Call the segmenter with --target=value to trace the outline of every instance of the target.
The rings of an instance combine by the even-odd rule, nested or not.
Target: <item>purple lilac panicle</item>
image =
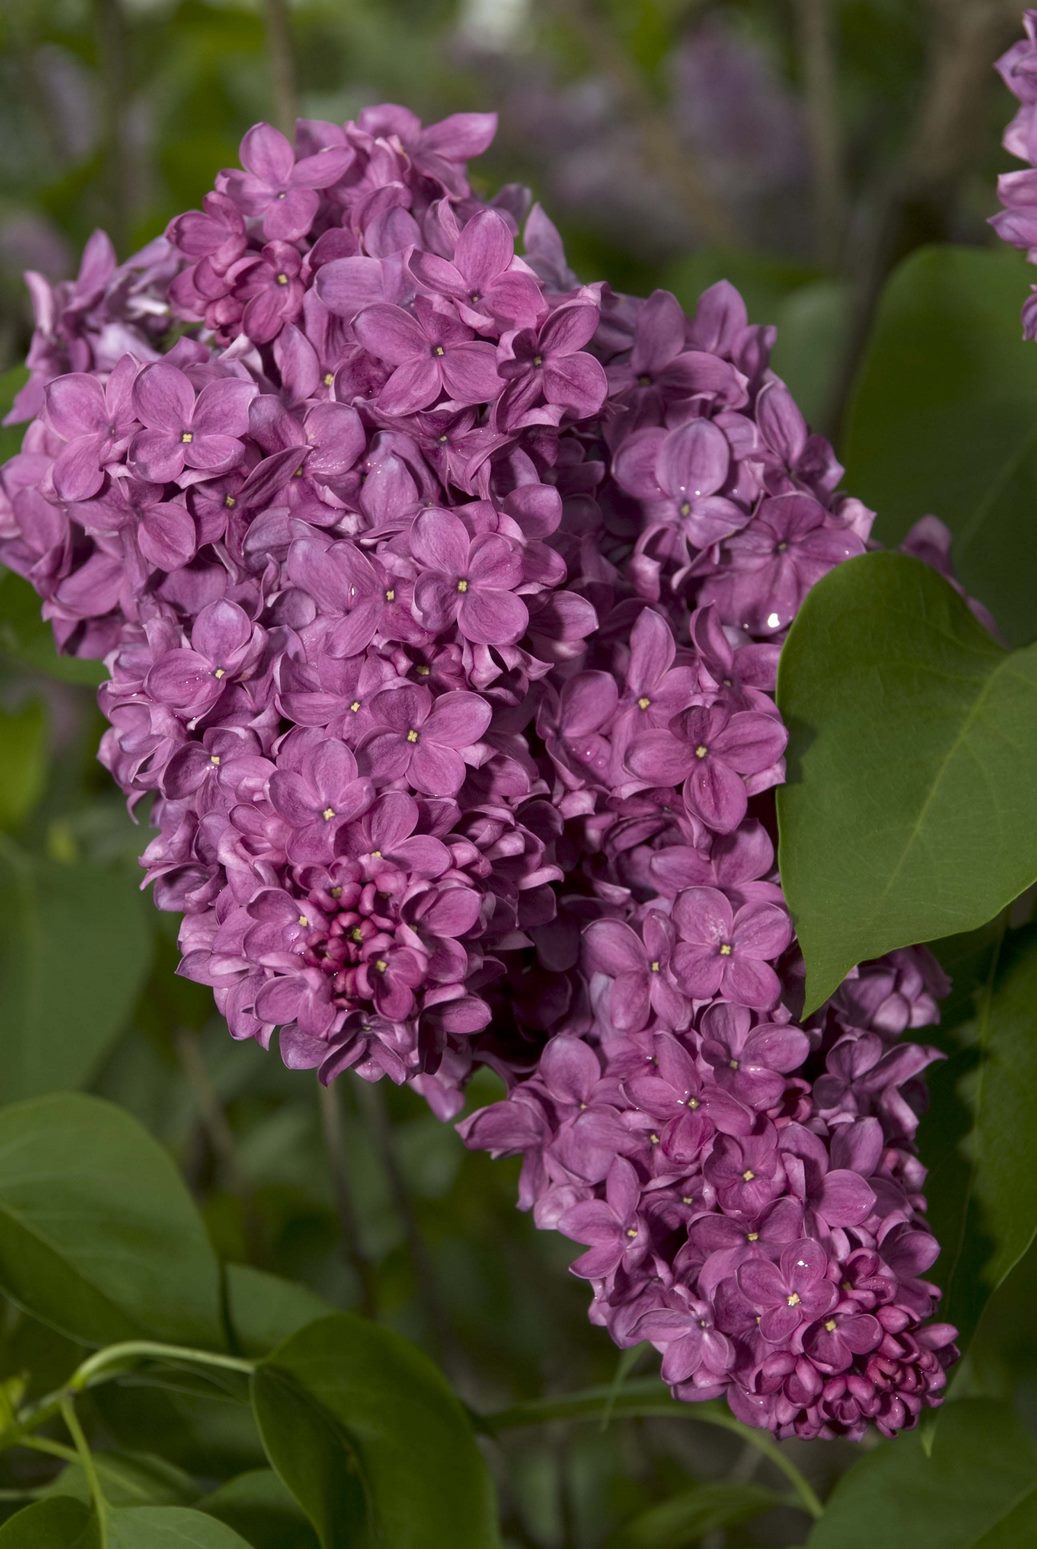
[[[524,1157],[520,1205],[585,1247],[572,1268],[593,1287],[592,1315],[622,1347],[650,1339],[679,1398],[726,1397],[738,1416],[783,1435],[860,1437],[869,1421],[892,1434],[941,1397],[954,1331],[938,1322],[915,1133],[930,1050],[899,1037],[936,1019],[942,976],[918,949],[860,968],[820,1012],[802,1019],[802,964],[775,870],[773,789],[783,780],[785,735],[773,698],[778,646],[808,587],[831,566],[866,548],[872,513],[835,492],[842,470],[767,366],[773,331],[752,325],[731,285],[715,284],[689,318],[666,292],[642,301],[572,279],[551,222],[534,208],[518,255],[525,201],[513,189],[490,206],[470,193],[464,162],[489,142],[492,117],[462,114],[430,129],[392,105],[346,125],[301,121],[294,144],[264,125],[244,137],[242,163],[145,253],[120,268],[100,235],[70,285],[32,284],[38,324],[17,417],[31,418],[21,451],[0,470],[0,558],[34,584],[64,650],[105,659],[103,763],[157,829],[142,858],[159,907],[181,913],[182,974],[209,985],[234,1037],[278,1044],[288,1066],[412,1084],[444,1119],[457,1115],[470,1072],[489,1065],[508,1093],[460,1126],[468,1145]]]

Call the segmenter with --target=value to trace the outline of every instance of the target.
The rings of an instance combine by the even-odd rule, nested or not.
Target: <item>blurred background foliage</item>
[[[1018,31],[1018,5],[989,0],[304,0],[9,0],[0,13],[0,370],[22,359],[31,327],[20,271],[66,276],[93,227],[106,226],[124,255],[199,201],[251,122],[292,113],[343,120],[370,102],[402,101],[429,121],[464,108],[499,110],[499,140],[475,170],[481,187],[528,181],[561,228],[576,271],[642,293],[666,285],[690,308],[702,287],[725,275],[744,288],[753,318],[780,325],[776,365],[837,448],[886,277],[915,248],[938,241],[985,245],[1009,102],[990,66]],[[586,1290],[565,1273],[572,1247],[514,1211],[517,1165],[471,1154],[410,1095],[346,1079],[329,1095],[254,1046],[234,1046],[204,990],[176,978],[175,923],[135,892],[135,858],[146,842],[94,757],[101,726],[91,695],[100,669],[57,659],[28,589],[9,576],[0,581],[0,992],[3,1014],[0,1102],[76,1085],[121,1103],[173,1152],[202,1207],[220,1255],[298,1280],[336,1306],[375,1315],[422,1344],[470,1404],[483,1409],[625,1379],[632,1367],[585,1318]],[[753,1481],[776,1482],[736,1437],[675,1419],[519,1431],[496,1460],[508,1544],[533,1549],[794,1543],[803,1521],[753,1493]],[[147,1430],[151,1450],[218,1483],[257,1464],[256,1437],[209,1397],[112,1391],[96,1420],[115,1440]],[[1036,1276],[1033,1250],[989,1305],[954,1389],[1037,1419]],[[29,1371],[41,1392],[73,1364],[63,1340],[9,1307],[3,1319],[3,1372]],[[935,1075],[944,1112],[954,1115],[961,1072],[969,1073],[969,977],[941,1038],[959,1053]],[[821,1493],[859,1456],[860,1448],[793,1443],[795,1459]],[[953,1129],[930,1121],[927,1142],[959,1187]],[[721,1480],[736,1491],[726,1501],[693,1488]],[[673,1497],[686,1504],[661,1517],[640,1517]],[[1005,288],[1025,294],[1021,264]],[[472,1098],[493,1100],[487,1077]]]

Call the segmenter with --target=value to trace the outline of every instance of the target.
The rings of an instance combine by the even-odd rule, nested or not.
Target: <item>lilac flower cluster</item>
[[[1028,9],[1024,15],[1025,37],[1012,45],[997,63],[997,69],[1007,87],[1019,101],[1021,106],[1005,130],[1003,145],[1014,157],[1028,164],[1026,169],[1001,175],[998,180],[998,194],[1004,209],[990,220],[999,236],[1008,243],[1025,251],[1030,262],[1037,262],[1037,9]],[[1022,313],[1024,337],[1037,340],[1037,286],[1033,286]]]
[[[938,1293],[923,1277],[938,1250],[924,1223],[923,1170],[913,1150],[923,1070],[936,1053],[899,1036],[936,1018],[941,976],[923,952],[907,950],[856,972],[819,1014],[802,1021],[802,967],[775,870],[773,788],[783,779],[786,735],[772,696],[780,641],[809,587],[831,566],[865,549],[872,513],[836,492],[842,470],[768,366],[772,330],[750,325],[737,292],[720,282],[689,316],[663,291],[643,301],[575,281],[547,217],[511,187],[489,204],[471,194],[464,163],[490,141],[493,117],[463,114],[428,128],[392,105],[345,125],[301,121],[295,143],[258,125],[199,210],[173,220],[166,239],[120,269],[99,237],[71,286],[34,285],[37,317],[24,447],[0,472],[0,558],[33,582],[65,650],[105,658],[103,762],[159,831],[142,858],[159,907],[181,913],[182,973],[210,986],[235,1038],[278,1039],[287,1065],[411,1083],[443,1118],[457,1115],[470,1071],[489,1065],[509,1092],[461,1126],[469,1145],[524,1156],[520,1203],[587,1249],[573,1268],[593,1285],[592,1315],[621,1346],[651,1340],[678,1397],[726,1396],[737,1415],[782,1434],[860,1436],[869,1420],[894,1433],[940,1397],[954,1330],[929,1322]]]

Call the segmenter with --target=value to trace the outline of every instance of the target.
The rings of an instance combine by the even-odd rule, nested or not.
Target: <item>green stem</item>
[[[84,1432],[75,1411],[73,1399],[70,1393],[61,1403],[61,1413],[65,1424],[74,1441],[78,1456],[88,1483],[90,1494],[98,1524],[99,1549],[107,1549],[108,1541],[107,1503],[102,1490],[92,1454]]]
[[[593,1420],[599,1418],[603,1407],[612,1396],[614,1418],[687,1418],[730,1431],[763,1454],[787,1479],[795,1491],[803,1510],[816,1519],[823,1515],[823,1505],[810,1484],[779,1444],[768,1432],[744,1425],[724,1409],[705,1404],[688,1405],[683,1413],[670,1398],[662,1396],[658,1382],[653,1379],[648,1382],[630,1384],[616,1397],[609,1388],[592,1389],[562,1397],[528,1401],[479,1418],[482,1429],[491,1434],[515,1428],[542,1424],[556,1420]]]
[[[64,1412],[66,1401],[100,1383],[110,1380],[145,1359],[172,1364],[188,1364],[251,1376],[255,1362],[213,1352],[146,1341],[131,1341],[112,1345],[99,1350],[80,1365],[60,1390],[47,1396],[20,1414],[16,1426],[0,1440],[0,1447],[29,1444],[25,1438]],[[35,1441],[36,1450],[48,1450]]]

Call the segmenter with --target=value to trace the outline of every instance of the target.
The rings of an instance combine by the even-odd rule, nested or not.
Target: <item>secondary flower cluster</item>
[[[574,280],[551,222],[514,187],[489,204],[470,193],[464,162],[490,141],[493,117],[463,114],[427,129],[401,107],[381,107],[346,125],[301,121],[295,142],[257,125],[201,209],[173,220],[166,240],[121,267],[98,237],[72,285],[33,285],[38,325],[19,417],[36,416],[1,477],[0,558],[33,581],[64,649],[106,659],[104,763],[159,830],[143,856],[159,907],[182,913],[183,974],[210,986],[235,1038],[278,1039],[288,1065],[412,1083],[444,1118],[457,1114],[473,1067],[496,1069],[509,1096],[464,1121],[468,1144],[525,1156],[521,1204],[589,1249],[573,1268],[593,1284],[593,1314],[621,1345],[653,1340],[680,1397],[726,1395],[737,1414],[784,1434],[860,1436],[868,1420],[895,1432],[940,1396],[954,1331],[928,1322],[939,1293],[921,1277],[934,1258],[913,1142],[928,1050],[898,1038],[935,1018],[940,975],[922,952],[906,952],[860,970],[818,1015],[800,1023],[802,970],[775,870],[773,787],[783,779],[786,736],[772,694],[783,634],[813,581],[866,546],[872,513],[835,493],[842,470],[767,365],[772,331],[749,324],[736,291],[718,283],[689,318],[665,291],[642,301]]]
[[[1004,209],[990,221],[1000,237],[1012,245],[1025,251],[1030,262],[1037,262],[1037,8],[1024,12],[1025,38],[1016,42],[998,61],[997,68],[1005,84],[1021,104],[1005,132],[1002,144],[1012,155],[1029,164],[1026,170],[1002,174],[998,180],[998,193]],[[1037,286],[1033,286],[1022,313],[1024,337],[1037,340]]]

